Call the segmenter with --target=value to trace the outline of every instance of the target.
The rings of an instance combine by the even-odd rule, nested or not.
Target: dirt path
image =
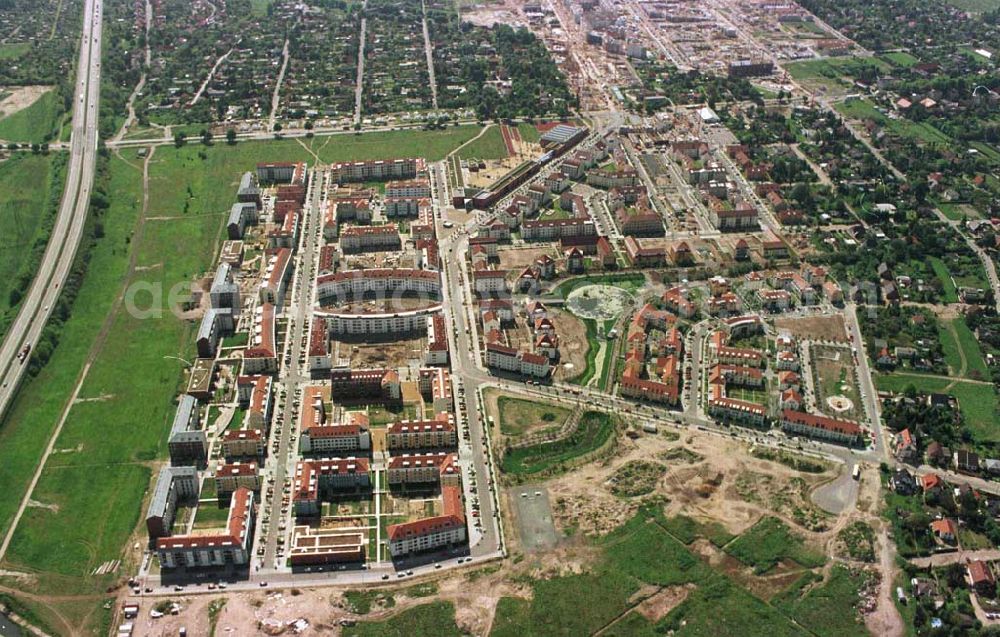
[[[240,41],[239,39],[237,43],[224,54],[218,58],[190,102],[189,101],[189,106],[193,106],[198,102],[218,68],[231,54],[235,50],[235,46],[239,45]],[[286,53],[287,51],[287,40],[286,42]],[[283,73],[284,66],[281,72]]]
[[[892,599],[893,586],[896,574],[895,559],[895,548],[889,536],[885,523],[883,522],[877,536],[879,560],[878,566],[880,577],[877,608],[866,617],[865,623],[872,634],[887,637],[900,637],[905,634],[905,630],[902,618]]]
[[[289,59],[289,41],[287,37],[284,42],[282,53],[283,60],[281,68],[277,77],[272,97],[271,110],[269,118],[269,130],[274,130],[278,110],[280,103],[280,94],[281,88],[287,68]]]
[[[1000,560],[1000,549],[983,549],[985,550],[967,551],[958,551],[935,555],[928,557],[909,559],[910,563],[921,568],[925,568],[931,566],[937,567],[957,563],[962,563],[968,560],[974,560],[991,561]]]

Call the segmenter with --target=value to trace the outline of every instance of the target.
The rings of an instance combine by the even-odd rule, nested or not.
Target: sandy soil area
[[[788,329],[797,339],[828,340],[846,342],[848,338],[843,319],[839,314],[834,316],[788,317],[775,319],[775,327],[779,329]]]
[[[11,93],[0,102],[0,118],[4,118],[30,106],[52,88],[48,86],[27,86],[25,87],[5,87],[4,91]]]

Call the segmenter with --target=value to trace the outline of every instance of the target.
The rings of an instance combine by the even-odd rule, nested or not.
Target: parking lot
[[[552,515],[548,492],[545,487],[526,485],[509,489],[508,494],[515,510],[518,532],[522,547],[527,552],[551,548],[555,546],[558,540],[558,535],[554,525]]]

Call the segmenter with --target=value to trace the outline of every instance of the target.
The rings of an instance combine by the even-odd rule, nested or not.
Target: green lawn
[[[345,627],[342,633],[343,637],[411,637],[419,635],[433,635],[437,637],[461,637],[462,633],[455,624],[455,610],[452,602],[435,602],[414,607],[381,621],[363,621],[352,627]]]
[[[988,380],[990,375],[977,340],[962,318],[956,318],[947,323],[939,322],[939,337],[942,347],[946,363],[949,367],[953,376],[962,376],[979,380]],[[964,353],[966,365],[962,374],[962,357]]]
[[[598,449],[614,435],[615,427],[615,420],[612,416],[599,412],[587,412],[582,415],[578,429],[565,439],[507,451],[503,456],[502,469],[505,473],[526,476],[558,468],[561,464]]]
[[[508,156],[507,149],[499,126],[494,125],[489,127],[482,136],[460,149],[457,154],[462,159],[472,159],[487,160],[502,159]]]
[[[896,51],[892,52],[886,53],[881,56],[892,64],[904,68],[909,68],[919,63],[919,59],[908,53],[901,51]]]
[[[537,128],[532,124],[522,122],[516,126],[522,140],[531,143],[537,143],[540,139],[540,134]]]
[[[945,144],[951,142],[951,138],[931,125],[925,122],[915,122],[902,118],[891,119],[878,110],[872,103],[865,99],[856,98],[841,102],[835,106],[836,110],[846,117],[861,120],[870,119],[894,134],[920,142],[931,142]]]
[[[30,43],[24,42],[16,42],[18,43],[0,44],[0,61],[10,62],[20,57],[30,50]]]
[[[965,424],[970,430],[975,440],[985,443],[1000,442],[1000,428],[995,425],[997,402],[996,391],[992,385],[984,383],[973,383],[955,379],[928,377],[917,374],[895,374],[876,374],[875,379],[877,388],[884,391],[903,392],[911,384],[921,393],[943,392],[953,396],[958,400]]]
[[[229,508],[228,503],[220,507],[217,502],[202,502],[197,508],[194,521],[194,528],[199,530],[219,528],[224,526],[228,518]]]
[[[0,191],[0,226],[4,230],[0,243],[0,317],[0,334],[17,313],[9,311],[18,305],[24,290],[29,287],[44,251],[61,195],[66,157],[62,152],[46,155],[15,154],[9,159],[0,163],[0,181],[4,186]]]
[[[820,637],[842,637],[853,636],[864,637],[869,634],[853,607],[857,603],[861,577],[839,564],[832,568],[829,580],[822,586],[811,588],[803,595],[799,596],[800,591],[793,589],[772,602],[801,625],[809,627],[814,634]]]
[[[994,10],[1000,7],[1000,0],[946,0],[947,3],[959,9],[974,13],[982,13]]]
[[[938,257],[929,257],[928,261],[933,269],[935,274],[942,284],[942,301],[946,303],[957,303],[959,300],[956,287],[950,272],[944,262]]]
[[[825,562],[824,556],[807,549],[803,546],[801,539],[791,533],[785,524],[773,517],[765,517],[725,548],[727,552],[754,569],[755,574],[764,574],[783,560],[791,560],[807,568],[822,566]]]
[[[515,436],[522,435],[530,428],[540,423],[544,423],[554,427],[560,427],[570,415],[570,409],[508,396],[500,396],[497,401],[498,407],[499,425],[502,433],[509,436]]]
[[[12,142],[25,143],[41,143],[54,139],[63,109],[56,92],[52,90],[47,92],[27,108],[0,119],[0,139]]]
[[[583,386],[587,385],[593,377],[596,372],[596,359],[599,352],[601,344],[597,335],[597,324],[595,319],[582,319],[586,329],[586,335],[588,344],[588,348],[585,357],[585,367],[582,373],[572,379],[571,383]],[[612,344],[607,342],[607,347],[605,353],[605,365],[608,365],[607,354],[611,348]]]

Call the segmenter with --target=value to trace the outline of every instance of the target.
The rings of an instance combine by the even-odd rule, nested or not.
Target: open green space
[[[517,436],[540,424],[546,424],[557,428],[561,426],[571,414],[570,410],[566,408],[507,396],[500,396],[497,401],[499,414],[499,425],[502,433],[509,436]]]
[[[455,609],[451,602],[433,602],[408,609],[381,621],[363,621],[354,626],[344,628],[342,633],[343,637],[411,637],[419,635],[431,635],[443,637],[461,637],[462,633],[455,624]]]
[[[570,381],[571,383],[583,386],[587,385],[593,377],[596,372],[596,360],[601,347],[601,343],[598,339],[597,330],[597,322],[593,319],[582,319],[586,329],[586,335],[588,347],[585,357],[585,365],[584,370]],[[611,344],[607,343],[605,351],[604,364],[608,366],[608,354],[611,349]]]
[[[508,450],[503,456],[502,469],[505,473],[522,476],[526,476],[560,468],[562,464],[584,455],[601,447],[613,436],[616,424],[615,418],[606,413],[589,411],[582,415],[577,429],[570,435],[560,440],[526,447]]]
[[[56,91],[50,90],[40,97],[28,107],[0,119],[0,138],[9,142],[26,143],[41,143],[49,141],[55,138],[63,109]]]
[[[911,384],[919,393],[945,393],[955,397],[959,404],[965,426],[969,428],[975,440],[986,443],[991,442],[1000,442],[1000,428],[995,423],[997,404],[997,394],[992,384],[985,382],[976,383],[955,379],[923,375],[915,373],[896,373],[890,374],[876,374],[875,379],[877,390],[903,393]]]
[[[774,517],[765,517],[725,548],[726,552],[753,568],[756,574],[763,574],[770,570],[783,560],[791,560],[806,568],[821,567],[825,562],[824,556],[805,548],[800,538],[792,534],[784,523]]]
[[[460,149],[456,154],[462,159],[471,159],[488,160],[501,159],[508,156],[507,149],[499,126],[492,125],[481,136]]]
[[[529,581],[533,593],[531,601],[505,596],[498,604],[492,637],[601,634],[626,636],[666,634],[695,637],[729,635],[778,637],[805,634],[781,608],[767,604],[693,554],[666,529],[668,521],[652,506],[644,508],[632,519],[603,538],[592,541],[601,552],[595,563],[583,573]],[[651,592],[639,592],[644,586],[657,587],[693,584],[686,599],[655,624],[634,610]],[[853,600],[842,594],[823,595],[828,587],[817,588],[817,597],[839,606],[844,616],[838,625],[846,625],[847,618],[854,617]],[[794,613],[822,612],[826,607],[808,598],[801,600],[793,597],[787,602]]]
[[[523,141],[531,143],[537,143],[540,139],[541,135],[535,125],[524,122],[517,124],[518,133]]]
[[[949,220],[960,221],[966,219],[972,219],[981,217],[978,212],[971,204],[963,204],[943,202],[938,202],[937,207]]]
[[[865,577],[849,570],[841,565],[836,565],[831,570],[828,581],[821,586],[809,586],[820,576],[805,576],[800,580],[802,587],[793,586],[771,602],[800,625],[806,627],[819,637],[843,637],[855,635],[859,637],[863,637],[869,634],[853,609],[858,599],[859,581]],[[802,594],[802,589],[807,591]]]
[[[30,48],[30,43],[26,42],[17,42],[15,43],[0,44],[0,61],[9,62],[15,60],[25,54]]]
[[[904,51],[895,51],[886,53],[880,56],[892,64],[904,68],[909,68],[919,63],[919,59],[912,55]]]
[[[224,527],[228,518],[229,508],[228,504],[220,505],[216,502],[201,502],[197,508],[194,520],[194,529],[199,530],[210,529]]]
[[[959,299],[954,281],[949,270],[942,260],[938,257],[929,257],[928,260],[935,274],[942,284],[942,301],[946,303],[957,303]]]
[[[943,321],[939,322],[939,336],[946,363],[950,367],[952,376],[962,376],[978,380],[989,380],[989,372],[978,343],[975,336],[966,324],[963,318],[956,318],[947,322]]]
[[[982,13],[995,10],[1000,7],[1000,0],[946,0],[946,3],[959,9],[973,13]]]
[[[860,120],[870,119],[894,134],[919,142],[946,144],[951,142],[951,138],[947,135],[926,122],[914,122],[900,117],[890,118],[884,114],[869,101],[861,98],[855,98],[838,103],[835,107],[843,116]]]
[[[6,315],[0,323],[0,332],[5,331],[8,321],[12,321],[15,313],[10,311],[18,305],[23,293],[30,285],[45,248],[58,206],[64,175],[66,155],[61,153],[44,155],[15,154],[9,159],[0,163],[0,181],[4,186],[0,191],[0,227],[4,230],[0,243],[0,315]]]
[[[682,514],[662,521],[662,526],[673,536],[685,544],[689,544],[699,537],[705,538],[717,547],[723,547],[736,537],[717,522],[700,522]]]

